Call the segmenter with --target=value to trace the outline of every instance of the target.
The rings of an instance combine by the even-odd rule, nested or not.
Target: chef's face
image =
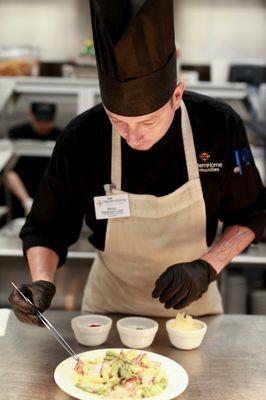
[[[115,114],[105,108],[105,109],[110,121],[117,133],[121,135],[127,142],[129,146],[136,150],[144,151],[149,149],[165,135],[169,128],[174,118],[175,112],[180,105],[184,89],[184,84],[180,81],[177,85],[172,97],[165,105],[158,110],[150,114],[139,116],[129,117]]]
[[[48,135],[50,133],[54,127],[54,121],[52,120],[45,121],[41,121],[37,119],[36,118],[32,112],[29,112],[29,119],[33,128],[34,128],[35,132],[42,136]]]

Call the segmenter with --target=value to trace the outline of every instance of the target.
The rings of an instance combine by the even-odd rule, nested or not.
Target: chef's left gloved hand
[[[192,262],[176,264],[168,268],[157,280],[152,295],[153,298],[159,298],[160,303],[165,303],[165,308],[169,308],[180,309],[185,307],[202,296],[203,293],[207,291],[209,283],[217,279],[217,273],[211,265],[206,261],[199,259]]]

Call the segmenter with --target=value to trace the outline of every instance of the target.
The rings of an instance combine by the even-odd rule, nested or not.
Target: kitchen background
[[[5,185],[5,173],[22,155],[37,157],[50,154],[50,147],[23,143],[14,150],[7,139],[9,128],[27,119],[28,104],[33,101],[50,101],[57,105],[56,125],[62,128],[75,115],[100,101],[96,69],[91,44],[88,40],[92,38],[90,22],[89,0],[0,0],[0,76],[0,137],[1,184],[5,200],[1,208],[0,251],[0,307],[7,305],[7,295],[10,290],[9,281],[23,282],[28,279],[27,272],[17,236],[24,219],[13,219],[8,192]],[[175,14],[176,44],[179,51],[179,64],[182,78],[190,89],[219,98],[234,107],[244,120],[258,168],[265,184],[266,124],[266,0],[174,0]],[[253,246],[234,261],[221,277],[220,285],[227,313],[243,313],[266,314],[266,242]],[[88,271],[88,259],[93,260],[95,250],[87,244],[88,229],[84,228],[79,242],[71,249],[67,265],[59,270],[57,297],[52,305],[56,308],[78,309],[83,287]]]
[[[175,22],[176,40],[182,48],[182,58],[185,63],[216,63],[220,61],[227,65],[238,62],[249,62],[263,64],[266,59],[265,34],[266,12],[266,0],[174,0],[175,6]],[[47,61],[64,61],[76,58],[84,39],[91,36],[89,0],[0,0],[0,40],[2,45],[22,46],[26,44],[39,47],[41,51],[41,59]]]

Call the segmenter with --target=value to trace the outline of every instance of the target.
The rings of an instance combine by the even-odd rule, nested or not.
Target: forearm
[[[13,171],[9,171],[7,174],[6,179],[7,185],[10,191],[23,203],[29,198],[29,195],[23,183],[17,173]]]
[[[218,273],[222,271],[230,262],[233,258],[239,254],[254,240],[255,236],[254,232],[250,229],[242,226],[235,225],[227,228],[220,239],[209,251],[200,258],[210,263],[217,272]]]
[[[32,247],[28,249],[26,253],[29,266],[32,278],[33,281],[42,280],[48,281],[54,283],[55,275],[57,268],[59,258],[57,254],[51,249],[43,247],[38,246]]]

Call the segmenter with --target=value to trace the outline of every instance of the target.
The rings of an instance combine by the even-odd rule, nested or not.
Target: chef
[[[14,198],[12,196],[12,213],[13,217],[23,216],[29,212],[34,197],[43,174],[48,165],[49,157],[27,157],[20,157],[13,170],[7,172],[6,179],[7,185]],[[58,137],[60,133],[60,129],[56,127],[54,122],[56,113],[56,105],[52,103],[40,102],[32,102],[29,107],[28,116],[29,121],[25,123],[12,127],[9,131],[9,137],[13,140],[23,139],[27,140],[50,141],[55,141]],[[20,203],[24,209],[21,210]],[[17,203],[16,199],[18,199],[20,204]]]
[[[32,277],[32,283],[23,284],[20,288],[42,312],[49,307],[56,290],[54,283],[56,269],[64,264],[68,247],[78,239],[84,217],[92,232],[89,240],[97,249],[97,255],[89,275],[84,294],[82,307],[84,311],[101,313],[114,312],[162,317],[173,317],[179,309],[195,316],[223,313],[223,307],[217,284],[218,275],[231,259],[253,242],[257,243],[261,238],[266,220],[266,195],[253,159],[241,119],[229,106],[209,97],[186,91],[176,75],[176,60],[172,1],[158,0],[127,1],[91,0],[92,22],[101,93],[103,102],[73,119],[61,134],[21,234]],[[18,318],[24,322],[39,324],[33,308],[24,302],[17,292],[13,291],[9,299]],[[214,242],[219,219],[223,224],[223,235]]]

